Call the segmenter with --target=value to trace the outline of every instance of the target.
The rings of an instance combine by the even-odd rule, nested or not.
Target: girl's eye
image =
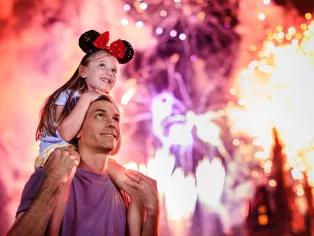
[[[104,63],[100,63],[99,65],[100,67],[104,67],[106,65]]]
[[[118,122],[121,120],[117,117],[114,117],[114,120]]]
[[[117,70],[116,69],[112,69],[113,74],[114,73],[117,73]]]

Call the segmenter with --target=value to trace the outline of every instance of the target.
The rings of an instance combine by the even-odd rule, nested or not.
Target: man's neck
[[[102,175],[106,174],[107,170],[107,166],[108,154],[99,152],[95,152],[87,148],[81,147],[80,146],[79,153],[81,158],[80,162],[79,167],[91,172]]]

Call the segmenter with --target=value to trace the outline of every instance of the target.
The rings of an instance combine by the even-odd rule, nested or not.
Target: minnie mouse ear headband
[[[120,64],[124,64],[128,62],[132,59],[134,54],[134,50],[130,43],[124,40],[119,39],[113,42],[108,46],[107,45],[109,41],[109,32],[107,31],[101,34],[94,30],[89,30],[81,35],[79,39],[79,45],[80,47],[88,56],[97,51],[101,50],[105,50],[112,55],[117,58],[117,59]]]

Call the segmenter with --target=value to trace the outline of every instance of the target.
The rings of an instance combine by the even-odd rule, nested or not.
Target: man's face
[[[88,110],[84,121],[78,136],[79,138],[79,147],[84,146],[97,152],[105,153],[109,154],[113,150],[117,144],[120,138],[119,119],[119,112],[114,104],[108,101],[104,100],[100,100],[95,102],[90,106]]]

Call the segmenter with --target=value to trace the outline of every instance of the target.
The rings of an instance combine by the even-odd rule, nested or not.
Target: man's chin
[[[100,149],[102,149],[103,152],[109,154],[112,152],[118,143],[115,138],[113,138],[105,137],[107,138],[103,138],[97,142]]]
[[[99,148],[99,152],[106,154],[110,154],[114,149],[115,146],[113,145],[107,145],[105,146],[100,146]]]

